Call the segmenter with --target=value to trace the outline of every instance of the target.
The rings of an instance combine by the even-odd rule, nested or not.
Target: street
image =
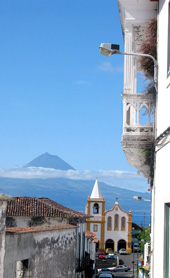
[[[137,256],[139,260],[139,257],[142,255],[139,253],[131,253],[133,254],[123,255],[118,254],[119,259],[123,261],[124,263],[125,264],[131,268],[133,271],[133,260],[134,262],[134,268],[136,272],[137,266]]]
[[[139,258],[141,254],[133,253],[131,254],[125,255],[121,255],[119,254],[115,255],[115,259],[114,260],[108,259],[106,259],[102,261],[102,259],[98,259],[96,262],[98,266],[101,265],[102,265],[102,268],[109,268],[108,266],[108,262],[111,266],[111,264],[115,265],[115,260],[117,264],[117,256],[119,259],[119,264],[126,264],[131,269],[127,272],[118,272],[114,273],[114,277],[117,278],[117,277],[121,278],[126,277],[131,277],[136,276],[137,266],[137,257],[139,260]],[[134,267],[133,264],[133,260],[134,262]],[[103,261],[103,265],[102,263]]]

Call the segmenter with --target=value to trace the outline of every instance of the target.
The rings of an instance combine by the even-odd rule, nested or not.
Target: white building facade
[[[136,167],[139,173],[142,173],[148,180],[151,186],[151,195],[152,199],[151,210],[151,254],[150,277],[154,278],[161,277],[170,278],[170,182],[169,160],[170,156],[170,111],[169,107],[170,99],[170,0],[118,0],[120,16],[124,39],[125,47],[124,52],[139,53],[140,49],[142,43],[148,40],[145,32],[148,25],[152,19],[157,18],[157,52],[158,74],[158,84],[155,96],[152,100],[153,95],[145,94],[142,95],[137,89],[136,83],[137,81],[136,75],[140,70],[140,65],[138,59],[133,56],[125,56],[125,64],[124,69],[125,73],[124,82],[124,93],[122,94],[123,104],[123,124],[122,147],[130,165]],[[142,125],[140,121],[141,112],[143,107],[148,111],[148,124]],[[153,109],[153,118],[150,122],[150,117],[151,113],[150,109],[151,105]],[[149,154],[148,162],[146,154]]]
[[[116,200],[114,207],[111,209],[105,212],[105,236],[104,234],[105,242],[105,249],[107,248],[111,248],[116,252],[117,252],[122,248],[126,248],[127,252],[131,252],[131,237],[132,221],[131,212],[129,212],[129,214],[125,211],[121,209],[117,201]]]
[[[154,182],[152,192],[152,248],[151,252],[152,256],[151,267],[151,273],[152,277],[170,277],[170,231],[169,227],[170,223],[170,215],[169,211],[170,203],[170,174],[168,164],[169,166],[170,150],[170,111],[169,107],[170,97],[170,0],[159,0],[158,15],[158,68],[159,66],[158,75],[158,86],[157,109],[156,141],[155,144],[155,169]]]

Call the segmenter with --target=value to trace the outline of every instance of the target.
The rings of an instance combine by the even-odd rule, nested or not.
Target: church
[[[101,193],[97,178],[96,180],[91,194],[88,199],[86,207],[86,213],[91,217],[86,220],[87,226],[87,230],[96,234],[96,238],[99,240],[97,248],[103,249],[112,248],[113,252],[118,252],[121,248],[125,248],[127,252],[132,252],[132,216],[131,211],[127,212],[121,209],[117,199],[112,209],[105,211],[105,197]]]

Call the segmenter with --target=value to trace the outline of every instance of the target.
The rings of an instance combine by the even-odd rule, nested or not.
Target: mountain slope
[[[24,166],[25,167],[38,167],[51,168],[59,170],[75,170],[75,169],[63,160],[56,155],[52,155],[46,152],[46,153],[43,154],[39,156]]]
[[[24,196],[45,197],[50,198],[55,201],[61,204],[70,208],[81,212],[85,212],[85,207],[87,203],[88,196],[90,196],[94,185],[95,181],[91,180],[74,180],[63,178],[34,179],[27,179],[5,178],[0,178],[0,193],[12,196]],[[122,209],[127,211],[131,210],[133,217],[133,222],[140,225],[142,224],[144,219],[147,226],[150,222],[150,202],[134,201],[132,196],[139,195],[139,192],[132,191],[108,185],[102,182],[99,182],[101,193],[105,198],[106,206],[106,210],[111,209],[114,205],[117,197],[120,206]],[[147,193],[140,193],[140,196],[145,199],[149,199],[151,194]]]

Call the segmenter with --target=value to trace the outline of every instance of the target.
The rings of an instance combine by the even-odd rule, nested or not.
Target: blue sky
[[[110,170],[124,172],[137,172],[129,166],[121,147],[121,140],[123,116],[121,94],[123,90],[123,56],[116,55],[108,58],[99,53],[99,46],[101,42],[118,43],[123,51],[123,40],[117,3],[115,0],[49,0],[14,0],[2,0],[0,4],[0,53],[1,57],[0,70],[0,117],[1,121],[0,128],[0,151],[1,155],[0,164],[0,169],[18,167],[25,164],[41,154],[47,152],[60,157],[79,171],[90,170],[88,171]],[[141,190],[147,191],[147,180],[141,177],[142,181]]]

